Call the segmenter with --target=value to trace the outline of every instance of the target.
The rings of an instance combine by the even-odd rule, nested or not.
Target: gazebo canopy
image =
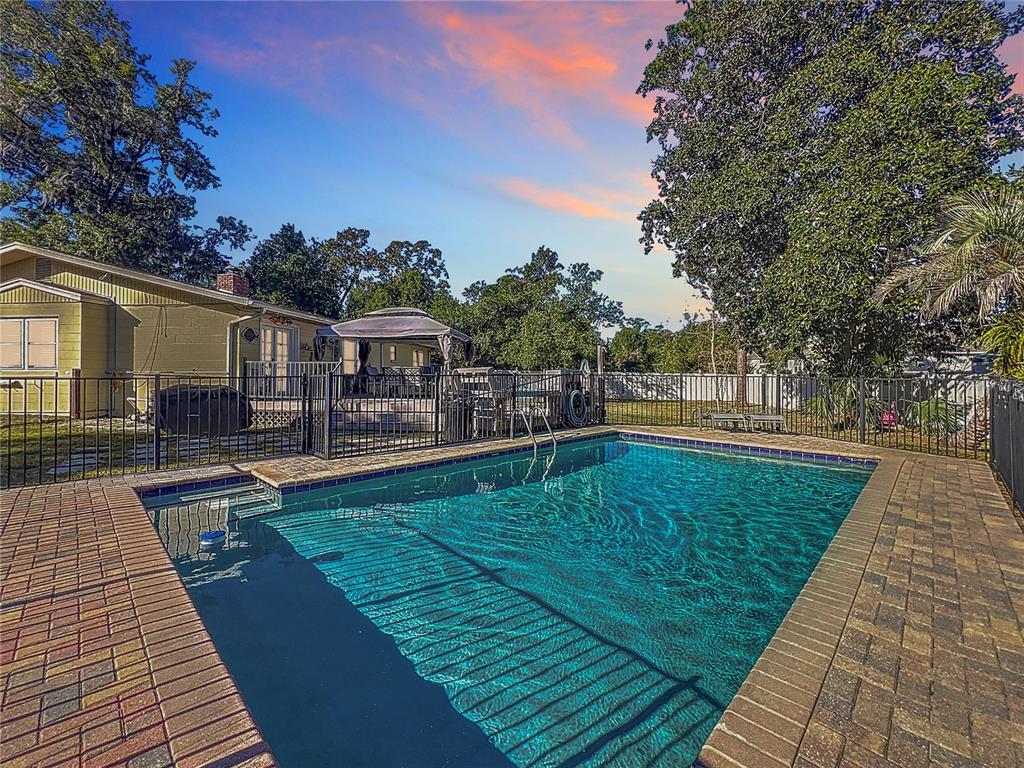
[[[354,320],[338,323],[318,329],[317,334],[321,336],[334,336],[351,339],[370,341],[403,341],[426,344],[436,345],[446,362],[451,358],[451,339],[467,343],[471,341],[470,337],[451,327],[438,322],[419,309],[406,307],[395,307],[374,311]]]

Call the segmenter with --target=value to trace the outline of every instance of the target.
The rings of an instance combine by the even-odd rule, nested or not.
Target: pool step
[[[229,514],[239,518],[245,518],[266,513],[280,509],[279,502],[270,491],[261,486],[259,486],[245,493],[226,499]]]
[[[160,500],[159,507],[165,507],[198,504],[205,504],[214,509],[226,509],[229,515],[238,518],[245,518],[268,513],[280,509],[280,504],[274,493],[260,484],[247,484],[190,491],[172,495]]]

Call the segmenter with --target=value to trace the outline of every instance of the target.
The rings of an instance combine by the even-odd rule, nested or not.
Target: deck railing
[[[279,362],[246,361],[243,374],[243,390],[248,396],[270,399],[287,399],[300,397],[302,376],[307,376],[312,378],[324,376],[329,372],[339,368],[339,362],[321,361]]]

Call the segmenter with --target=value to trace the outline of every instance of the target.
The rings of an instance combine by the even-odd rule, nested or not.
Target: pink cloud
[[[1013,92],[1017,94],[1024,94],[1024,34],[1020,33],[1006,40],[999,50],[999,56],[1006,63],[1008,71],[1017,76],[1013,85]]]
[[[473,85],[487,89],[498,104],[521,112],[533,132],[576,148],[584,144],[575,124],[595,115],[611,116],[646,125],[652,115],[652,104],[634,93],[650,54],[643,49],[646,39],[660,34],[666,24],[678,18],[681,10],[671,4],[641,3],[620,4],[525,3],[464,6],[433,3],[407,5],[411,17],[440,36],[447,58],[465,73]]]
[[[414,2],[403,4],[358,5],[361,23],[354,27],[348,4],[269,4],[230,9],[237,23],[230,39],[200,30],[193,35],[194,53],[204,64],[294,95],[313,108],[342,115],[346,110],[346,89],[357,83],[367,85],[392,102],[416,110],[468,140],[487,133],[486,122],[495,119],[518,126],[533,137],[578,149],[588,146],[597,120],[620,120],[642,127],[653,116],[653,102],[634,93],[652,53],[644,49],[645,40],[662,36],[665,25],[679,19],[684,8],[670,2],[583,3],[571,2],[477,3]],[[1024,94],[1024,36],[1018,35],[1006,41],[999,53],[1018,77],[1013,91]]]
[[[247,27],[248,39],[243,41],[236,39],[226,40],[211,33],[199,31],[192,35],[193,52],[202,63],[250,81],[265,85],[276,90],[293,94],[309,106],[331,112],[341,111],[342,104],[335,98],[336,94],[332,87],[335,71],[339,63],[353,59],[371,49],[357,37],[335,33],[309,36],[303,28],[272,22],[266,25],[256,24]]]
[[[516,125],[536,138],[578,149],[586,145],[595,120],[621,120],[644,126],[652,116],[652,104],[634,93],[651,54],[643,49],[646,39],[661,35],[666,24],[677,19],[682,9],[667,2],[602,3],[547,2],[453,4],[432,2],[424,3],[358,5],[359,22],[354,30],[348,4],[270,4],[229,10],[237,22],[230,39],[200,30],[192,36],[195,57],[205,64],[254,82],[294,94],[310,106],[332,113],[345,113],[347,89],[360,82],[389,100],[420,112],[443,126],[472,140],[472,130],[483,136],[488,119]]]
[[[588,219],[600,219],[635,222],[639,210],[650,200],[643,191],[614,190],[590,185],[575,185],[571,191],[542,185],[523,178],[503,178],[495,181],[494,185],[505,194],[539,208]]]

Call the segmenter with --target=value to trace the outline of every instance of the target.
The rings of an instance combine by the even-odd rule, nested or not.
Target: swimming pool
[[[284,766],[676,766],[689,764],[781,621],[870,475],[870,467],[803,462],[604,439],[561,446],[552,465],[523,453],[286,496],[279,511],[240,519],[222,502],[198,500],[151,510],[194,602],[272,749]],[[227,520],[228,544],[212,554],[197,552],[197,534]]]

